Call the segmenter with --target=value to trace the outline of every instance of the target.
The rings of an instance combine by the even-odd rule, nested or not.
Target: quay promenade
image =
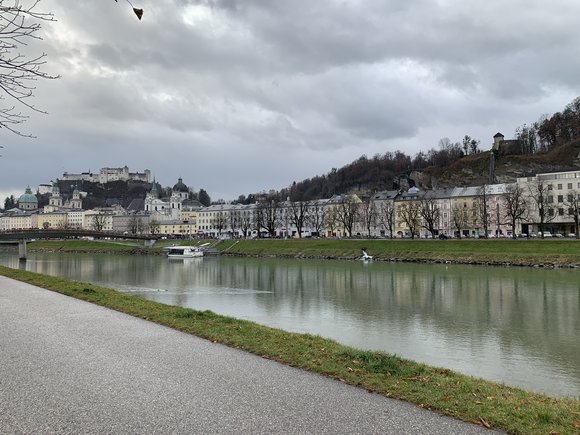
[[[385,398],[322,376],[290,367],[170,329],[153,323],[0,276],[0,434],[189,434],[193,433],[302,434],[488,434],[493,432],[482,427],[448,418],[401,401]]]

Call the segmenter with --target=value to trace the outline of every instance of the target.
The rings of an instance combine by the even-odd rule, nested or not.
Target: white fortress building
[[[125,166],[121,168],[110,168],[106,167],[100,169],[99,173],[85,172],[79,174],[66,172],[63,175],[62,179],[68,181],[85,181],[104,184],[109,182],[118,181],[140,181],[150,183],[151,181],[151,174],[150,170],[146,169],[142,173],[138,172],[129,172],[129,167]]]

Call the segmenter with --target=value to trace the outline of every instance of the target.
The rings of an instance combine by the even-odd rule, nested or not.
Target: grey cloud
[[[578,94],[580,53],[574,30],[580,4],[566,0],[460,1],[404,0],[306,0],[284,1],[246,0],[143,0],[133,2],[146,10],[142,21],[138,21],[125,2],[77,0],[70,2],[46,0],[39,5],[56,13],[57,24],[43,24],[43,40],[33,44],[48,53],[48,70],[63,77],[55,82],[38,81],[35,103],[50,115],[35,115],[25,127],[40,138],[32,142],[6,136],[1,163],[18,168],[28,155],[39,154],[43,163],[13,176],[24,186],[46,181],[60,172],[127,164],[132,169],[151,168],[164,183],[174,183],[175,173],[181,173],[188,182],[227,198],[257,190],[276,187],[341,166],[359,157],[404,148],[409,154],[435,145],[441,136],[459,140],[465,134],[478,134],[483,139],[501,129],[508,136],[517,125],[562,108]],[[187,10],[195,18],[187,25],[184,14]],[[204,7],[203,15],[196,16],[195,6]],[[219,165],[222,177],[215,174],[214,165]]]

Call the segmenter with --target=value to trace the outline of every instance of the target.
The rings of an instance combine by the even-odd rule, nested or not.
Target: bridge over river
[[[26,260],[27,255],[26,242],[40,239],[77,239],[82,238],[105,239],[143,240],[146,247],[150,247],[161,237],[160,235],[144,234],[130,234],[102,231],[75,229],[30,229],[28,230],[0,231],[0,244],[11,244],[19,246],[19,256],[20,260]]]

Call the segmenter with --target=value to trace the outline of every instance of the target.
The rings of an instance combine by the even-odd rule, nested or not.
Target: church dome
[[[182,182],[182,178],[179,178],[177,184],[176,183],[173,187],[173,192],[182,192],[186,193],[189,192],[189,188]]]
[[[18,202],[19,206],[28,205],[34,205],[35,209],[38,204],[38,200],[36,196],[32,192],[30,188],[31,187],[27,187],[24,194],[23,194],[19,197]]]

